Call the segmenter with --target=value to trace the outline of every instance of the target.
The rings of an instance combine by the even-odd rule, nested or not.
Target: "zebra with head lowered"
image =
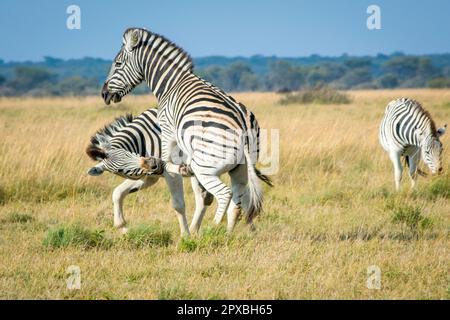
[[[149,187],[157,182],[159,178],[164,177],[172,196],[172,205],[177,214],[182,235],[189,234],[185,212],[185,208],[182,176],[172,176],[163,172],[163,168],[158,168],[157,163],[153,164],[153,173],[149,174],[146,167],[151,164],[150,157],[160,158],[161,154],[160,128],[157,124],[157,111],[151,108],[135,118],[130,115],[120,117],[97,132],[91,138],[91,142],[86,151],[90,158],[100,162],[88,171],[89,175],[97,176],[106,171],[113,173],[127,179],[123,183],[116,187],[113,193],[114,219],[114,226],[126,232],[125,221],[123,215],[123,200],[129,194]],[[191,181],[195,197],[196,208],[194,216],[200,223],[190,226],[197,232],[207,207],[212,203],[212,195],[205,192],[194,176]]]
[[[244,106],[222,91],[194,74],[192,60],[185,51],[162,36],[140,28],[132,28],[124,31],[122,48],[115,58],[102,90],[102,95],[106,104],[119,101],[141,82],[145,81],[158,100],[158,122],[162,131],[162,159],[165,171],[175,175],[193,173],[201,185],[217,199],[218,205],[214,220],[218,225],[227,211],[228,231],[233,229],[241,208],[245,209],[248,223],[253,227],[252,220],[262,209],[263,194],[258,178],[270,184],[270,180],[255,168],[259,150],[259,128],[255,116]],[[171,156],[172,151],[177,145],[187,157],[186,166],[174,162]],[[220,180],[220,175],[228,172],[231,178],[231,189]]]
[[[401,157],[404,156],[409,169],[409,175],[411,179],[411,184],[414,188],[418,171],[418,163],[422,157],[429,168],[432,174],[441,173],[442,169],[442,152],[443,148],[440,138],[445,132],[447,125],[441,128],[437,129],[435,124],[430,115],[417,101],[405,98],[401,98],[392,101],[388,104],[379,131],[379,139],[382,146],[389,156],[394,166],[394,172],[396,189],[399,191],[402,174],[402,170]]]

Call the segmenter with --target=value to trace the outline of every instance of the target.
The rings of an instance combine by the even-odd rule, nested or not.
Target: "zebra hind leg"
[[[216,198],[218,203],[216,212],[214,220],[215,224],[219,225],[229,205],[231,198],[231,192],[228,186],[223,183],[218,176],[199,173],[194,169],[195,176],[196,176],[200,184],[210,193]]]
[[[179,224],[181,236],[189,236],[189,230],[185,213],[185,207],[183,185],[183,178],[179,175],[172,176],[172,175],[165,173],[164,175],[171,194],[171,198],[172,206],[176,214]]]
[[[204,215],[206,211],[208,206],[212,203],[213,198],[211,194],[206,191],[199,183],[195,176],[191,178],[191,183],[195,198],[195,210],[190,227],[189,226],[189,231],[193,234],[198,232]]]
[[[229,206],[227,212],[227,230],[230,234],[233,230],[241,212],[242,207],[247,208],[245,201],[244,196],[248,190],[247,185],[248,181],[247,172],[247,168],[246,164],[242,164],[229,172],[231,180],[232,192],[232,198]]]

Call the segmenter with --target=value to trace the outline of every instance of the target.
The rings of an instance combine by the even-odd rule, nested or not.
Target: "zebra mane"
[[[105,151],[111,148],[111,140],[116,134],[121,129],[125,127],[132,122],[134,118],[132,114],[127,114],[121,116],[117,118],[113,121],[97,131],[90,139],[90,143],[86,150],[87,155],[93,160],[96,161],[106,156]]]
[[[413,106],[418,109],[421,113],[425,115],[427,119],[429,119],[430,126],[431,132],[433,136],[436,136],[437,132],[437,128],[435,123],[431,115],[421,104],[421,103],[416,100],[412,99],[405,98],[406,100],[411,102],[412,106]]]
[[[192,72],[194,67],[193,59],[191,57],[184,49],[179,46],[174,42],[168,39],[164,36],[154,32],[152,32],[143,28],[131,28],[127,29],[125,33],[126,33],[131,30],[139,29],[140,30],[148,35],[148,40],[152,35],[158,38],[159,38],[164,42],[168,44],[168,47],[172,47],[182,54],[183,58],[184,58],[188,61],[185,65],[190,69],[188,70]],[[147,45],[147,43],[143,43],[143,45]]]

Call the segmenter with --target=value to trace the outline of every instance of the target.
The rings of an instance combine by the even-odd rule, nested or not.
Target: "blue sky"
[[[414,54],[450,52],[450,0],[413,1],[401,0],[327,0],[224,0],[220,1],[210,0],[173,0],[169,1],[137,0],[108,1],[104,0],[38,0],[34,1],[14,0],[0,0],[0,36],[3,43],[0,47],[0,59],[7,61],[39,60],[46,55],[67,59],[88,56],[111,59],[121,45],[121,35],[128,26],[139,26],[160,33],[179,44],[193,56],[222,55],[229,56],[274,55],[283,57],[304,56],[315,54],[336,56],[344,53],[355,55],[390,53],[397,51]],[[66,25],[66,7],[76,3],[81,9],[81,30],[67,30]],[[368,30],[366,26],[367,6],[375,4],[381,8],[381,30]]]

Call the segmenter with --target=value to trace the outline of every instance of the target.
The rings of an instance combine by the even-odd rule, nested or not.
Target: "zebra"
[[[423,174],[418,168],[418,163],[422,157],[429,168],[432,174],[442,173],[442,156],[443,146],[439,138],[445,133],[447,124],[437,130],[435,123],[428,111],[425,110],[420,103],[414,100],[406,98],[400,98],[390,102],[387,106],[384,117],[379,128],[379,140],[381,145],[388,154],[394,166],[394,173],[396,190],[400,190],[400,184],[403,170],[400,157],[404,156],[406,164],[409,168],[409,174],[411,181],[411,187],[414,188],[416,183],[417,174]]]
[[[114,226],[123,232],[127,232],[126,223],[123,214],[123,201],[128,194],[147,188],[155,184],[160,178],[164,177],[172,196],[172,205],[177,214],[182,236],[187,235],[192,231],[198,231],[201,221],[208,206],[212,203],[213,197],[202,188],[195,177],[190,178],[195,197],[196,208],[193,216],[197,222],[188,229],[185,213],[185,206],[183,192],[183,182],[181,176],[172,176],[163,172],[163,168],[155,169],[151,175],[142,166],[145,162],[146,157],[160,158],[161,154],[161,131],[157,123],[157,109],[149,109],[135,118],[130,114],[119,117],[95,133],[92,137],[86,152],[90,158],[100,162],[88,171],[89,175],[96,176],[101,175],[105,170],[127,179],[117,187],[112,193],[114,218]]]
[[[162,131],[162,163],[166,172],[176,175],[194,175],[202,186],[216,198],[218,203],[214,221],[218,225],[227,212],[227,231],[231,232],[242,209],[246,211],[247,222],[254,230],[253,219],[262,210],[263,194],[259,179],[272,186],[271,180],[255,167],[259,151],[259,126],[254,115],[243,105],[223,91],[194,74],[192,59],[184,50],[161,35],[139,28],[130,28],[123,33],[123,45],[113,61],[109,74],[102,89],[102,96],[107,106],[111,101],[118,102],[136,86],[144,80],[158,101],[158,122]],[[172,162],[169,155],[177,145],[187,157],[186,165]],[[228,172],[231,177],[231,189],[220,180],[220,175]]]

